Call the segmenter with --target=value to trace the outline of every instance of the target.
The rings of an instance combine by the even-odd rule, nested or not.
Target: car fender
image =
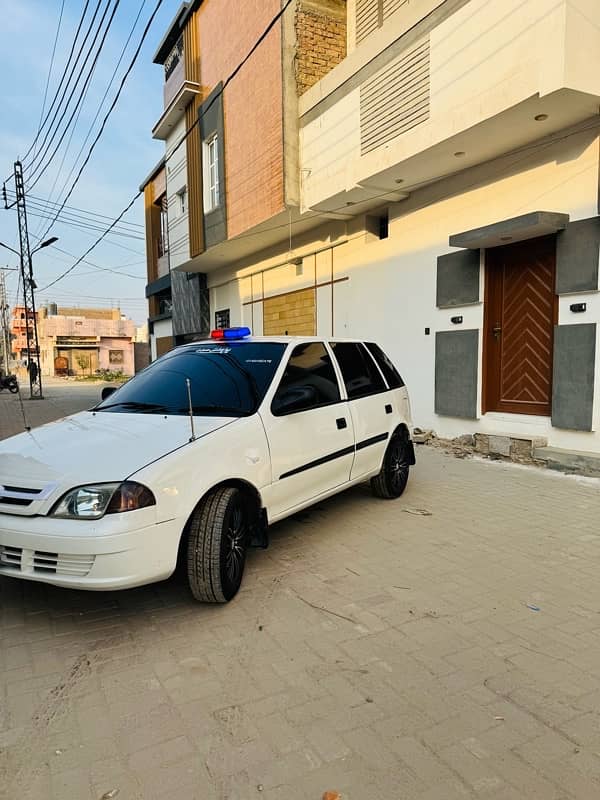
[[[156,497],[157,523],[181,517],[184,524],[201,498],[213,487],[231,481],[247,483],[259,493],[270,481],[271,473],[269,451],[265,432],[258,413],[248,417],[241,418],[196,440],[134,473],[130,478],[148,486]]]

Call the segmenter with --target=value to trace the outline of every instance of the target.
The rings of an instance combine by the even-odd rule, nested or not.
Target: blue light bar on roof
[[[230,340],[241,339],[251,336],[251,329],[247,327],[234,327],[232,328],[218,329],[211,331],[211,338],[218,340]]]

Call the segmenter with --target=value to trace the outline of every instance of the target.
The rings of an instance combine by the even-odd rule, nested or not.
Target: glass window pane
[[[386,390],[384,382],[374,363],[363,346],[359,343],[343,342],[331,343],[342,373],[349,399],[353,399]]]
[[[381,370],[390,388],[399,388],[405,385],[401,376],[392,362],[376,343],[366,343],[366,346]]]
[[[312,400],[299,410],[306,410],[340,401],[340,393],[337,378],[328,352],[322,342],[312,342],[299,345],[295,347],[290,358],[273,402],[273,410],[277,408],[278,402],[285,393],[291,390],[308,388],[312,394]]]

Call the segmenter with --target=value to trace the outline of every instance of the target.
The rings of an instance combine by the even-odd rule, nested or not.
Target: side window
[[[274,397],[271,409],[273,414],[278,416],[318,407],[340,401],[340,394],[337,378],[328,352],[321,342],[312,342],[299,345],[295,347],[289,360],[280,384]]]
[[[399,388],[403,387],[405,384],[402,378],[392,362],[376,343],[366,343],[367,348],[375,360],[386,380],[390,389]]]
[[[386,391],[385,383],[375,364],[363,346],[358,343],[338,342],[331,344],[336,358],[340,366],[349,399],[354,399],[379,392]]]

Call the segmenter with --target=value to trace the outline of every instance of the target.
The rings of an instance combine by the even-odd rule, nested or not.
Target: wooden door
[[[265,336],[277,336],[281,335],[300,336],[312,336],[316,334],[315,288],[309,288],[280,295],[265,299],[263,303],[263,331]]]
[[[553,352],[553,335],[558,316],[558,299],[555,293],[555,237],[548,237],[488,250],[486,256],[486,284],[484,322],[483,410],[547,416],[551,415]]]

